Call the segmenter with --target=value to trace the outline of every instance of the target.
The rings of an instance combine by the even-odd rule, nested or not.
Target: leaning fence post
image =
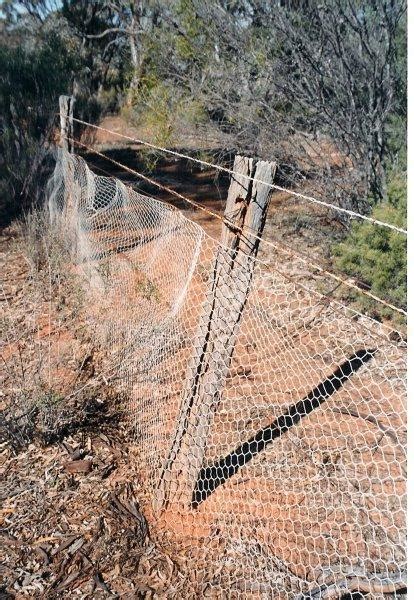
[[[73,144],[72,140],[74,136],[73,123],[73,115],[74,97],[72,96],[61,95],[59,99],[60,127],[60,146],[65,150],[73,153]]]
[[[157,508],[165,507],[176,497],[182,499],[186,505],[191,503],[192,494],[202,467],[214,413],[220,401],[231,362],[242,316],[250,290],[257,253],[266,218],[271,189],[277,164],[236,156],[233,169],[237,174],[233,176],[229,188],[222,231],[221,243],[218,248],[207,299],[202,310],[193,356],[190,365],[186,390],[181,407],[173,440],[161,476],[158,496],[156,502]]]

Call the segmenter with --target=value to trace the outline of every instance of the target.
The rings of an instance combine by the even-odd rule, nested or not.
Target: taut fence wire
[[[379,220],[374,218],[319,199],[278,185],[254,178],[255,181],[275,190],[286,193],[297,198],[322,206],[331,210],[345,214],[349,217],[363,220],[379,226],[387,228],[405,235],[407,235],[407,230],[390,223]],[[113,135],[158,151],[191,161],[202,166],[212,168],[230,175],[237,175],[232,169],[179,152],[170,148],[166,148],[138,138],[129,136],[82,120],[72,116],[72,120],[87,127]],[[254,180],[251,176],[238,173],[237,176],[245,180]]]
[[[305,263],[311,268],[317,270],[338,283],[356,291],[361,294],[390,309],[403,315],[407,316],[407,312],[403,309],[394,305],[389,302],[356,284],[351,280],[343,277],[324,268],[320,265],[311,260],[306,256],[288,247],[280,241],[276,244],[252,232],[249,233],[258,239],[258,240],[278,251],[286,252],[291,255],[295,255],[297,259]],[[209,209],[171,188],[161,184],[157,181],[117,161],[94,148],[84,143],[72,138],[67,138],[67,140],[81,148],[93,153],[120,168],[132,174],[138,178],[164,191],[195,208],[200,210],[212,217],[216,218],[231,227],[237,229],[233,221],[226,215],[221,215]],[[268,182],[263,182],[266,187],[270,186]],[[242,175],[244,179],[251,179],[243,175]]]
[[[61,149],[48,192],[51,221],[71,247],[73,265],[83,282],[90,322],[106,355],[108,371],[116,370],[119,389],[129,400],[128,413],[134,426],[141,477],[146,493],[142,500],[153,536],[172,547],[189,574],[179,591],[180,597],[235,598],[337,598],[355,592],[374,598],[402,594],[406,586],[405,516],[406,458],[406,343],[381,324],[334,301],[328,302],[293,278],[249,255],[214,239],[174,207],[134,191],[116,179],[94,175],[82,158]],[[231,180],[242,185],[237,172]]]

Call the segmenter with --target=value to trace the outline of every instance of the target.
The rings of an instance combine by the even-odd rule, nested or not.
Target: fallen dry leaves
[[[2,274],[2,303],[7,305],[6,318],[13,318],[12,328],[5,321],[3,352],[13,353],[12,357],[7,356],[6,370],[1,373],[2,389],[0,400],[5,435],[0,446],[1,505],[0,514],[0,598],[158,598],[179,597],[183,578],[176,564],[151,541],[146,522],[137,499],[140,486],[139,474],[130,455],[126,423],[120,420],[119,406],[120,398],[105,385],[91,385],[87,391],[73,399],[68,392],[70,382],[82,386],[94,380],[93,357],[88,338],[68,331],[73,325],[70,305],[67,301],[59,315],[59,328],[51,320],[47,326],[53,343],[58,328],[60,348],[65,348],[65,371],[56,369],[56,381],[61,383],[59,391],[64,400],[62,408],[56,409],[54,404],[46,406],[46,413],[53,418],[47,424],[48,437],[43,436],[45,428],[39,430],[39,413],[37,407],[24,414],[24,405],[17,405],[20,420],[6,422],[5,415],[13,417],[10,401],[19,391],[20,382],[14,375],[22,357],[27,373],[36,373],[36,353],[30,349],[34,340],[42,340],[44,336],[34,336],[31,324],[39,308],[34,305],[38,296],[21,252],[15,229],[0,235],[0,255]],[[30,426],[22,426],[26,419]]]
[[[62,443],[43,448],[34,443],[14,457],[8,449],[2,449],[2,459],[4,484],[2,494],[1,531],[3,594],[9,593],[11,598],[30,597],[54,598],[61,597],[97,598],[110,597],[134,598],[159,597],[177,597],[180,580],[177,565],[151,542],[146,522],[138,503],[139,474],[135,472],[123,434],[105,435],[105,442],[97,433],[90,436],[90,449],[83,460],[71,461],[67,447],[72,448],[72,456],[85,447],[85,436],[81,434],[71,436]],[[67,464],[88,464],[88,470],[67,470]],[[112,465],[111,473],[107,474],[107,465]]]

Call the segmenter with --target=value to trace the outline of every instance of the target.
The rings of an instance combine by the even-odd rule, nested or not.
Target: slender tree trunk
[[[129,32],[129,42],[132,66],[133,68],[133,73],[128,92],[126,102],[127,106],[132,106],[134,100],[134,96],[139,85],[142,72],[143,58],[142,46],[139,42],[139,35],[138,31],[139,25],[139,16],[137,20],[136,14],[133,14],[131,20]]]

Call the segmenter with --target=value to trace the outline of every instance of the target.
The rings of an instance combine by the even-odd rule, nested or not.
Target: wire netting
[[[147,493],[143,501],[153,534],[172,546],[181,560],[191,565],[188,588],[182,587],[180,595],[215,598],[340,597],[342,593],[359,591],[381,599],[386,592],[396,594],[405,572],[406,343],[381,324],[313,291],[278,264],[267,264],[225,247],[175,208],[126,187],[119,181],[93,174],[81,158],[61,152],[50,186],[49,203],[51,218],[71,245],[73,261],[84,279],[90,321],[107,356],[105,376],[114,375],[120,390],[129,399],[128,412],[133,423],[143,484]]]

